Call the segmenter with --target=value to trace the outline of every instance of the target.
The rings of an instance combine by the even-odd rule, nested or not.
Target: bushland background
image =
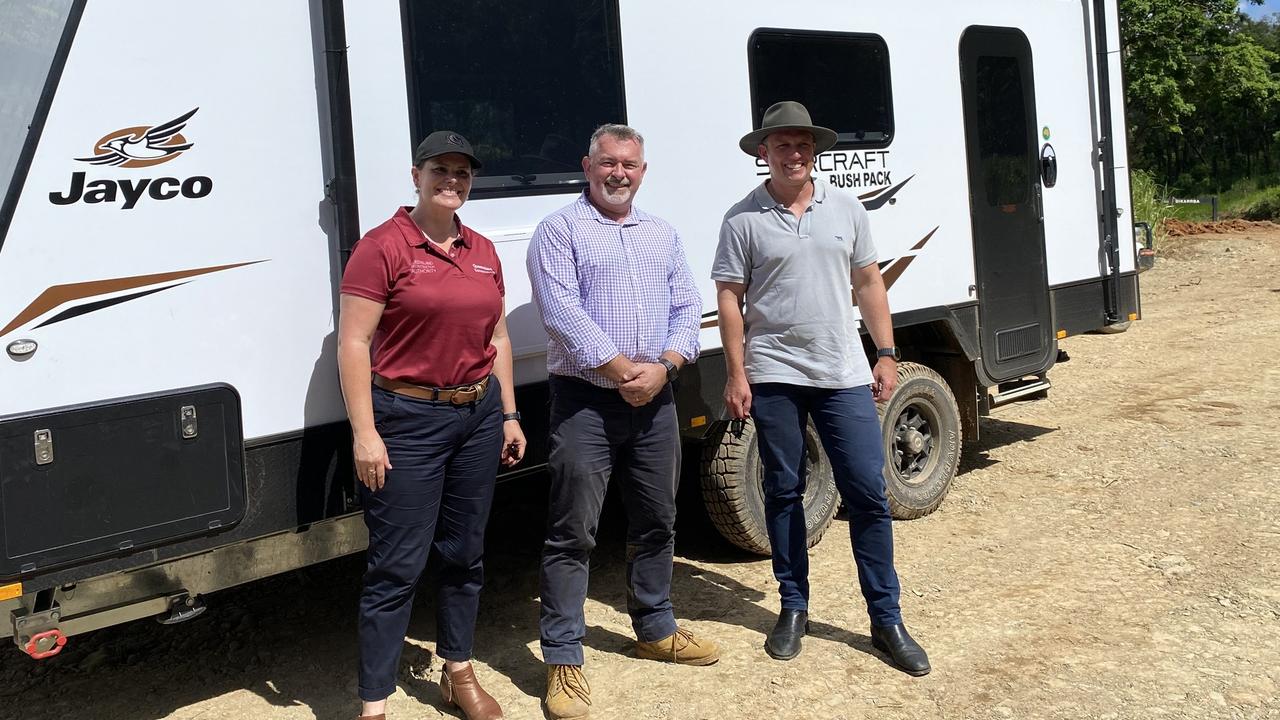
[[[1131,166],[1133,170],[1135,219],[1151,222],[1162,239],[1164,219],[1172,217],[1184,220],[1208,220],[1209,206],[1172,206],[1166,198],[1217,196],[1224,219],[1280,220],[1280,3],[1275,0],[1120,0]]]

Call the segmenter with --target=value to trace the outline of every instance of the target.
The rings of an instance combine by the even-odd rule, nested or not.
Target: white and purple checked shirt
[[[545,217],[533,234],[526,259],[535,301],[548,335],[548,372],[582,379],[601,387],[615,388],[619,385],[595,370],[620,354],[637,362],[656,362],[664,350],[673,350],[692,363],[698,355],[702,303],[677,232],[668,222],[633,207],[630,215],[620,223],[607,218],[592,205],[584,192],[577,201]]]

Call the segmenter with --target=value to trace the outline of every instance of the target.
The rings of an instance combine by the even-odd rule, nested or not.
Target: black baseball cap
[[[439,130],[430,134],[417,146],[413,158],[413,165],[417,166],[429,159],[451,153],[458,153],[467,157],[473,169],[479,169],[482,164],[475,155],[470,144],[466,138],[455,132],[447,130]]]

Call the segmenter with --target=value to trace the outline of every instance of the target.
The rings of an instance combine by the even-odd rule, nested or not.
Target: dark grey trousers
[[[649,405],[636,409],[625,402],[616,390],[601,388],[580,380],[553,375],[550,381],[551,401],[550,471],[551,481],[548,528],[541,566],[541,646],[545,663],[583,665],[582,640],[585,634],[584,602],[587,594],[589,556],[594,547],[599,517],[610,478],[617,467],[628,524],[626,539],[628,610],[638,639],[651,642],[671,635],[677,630],[670,598],[674,541],[675,503],[680,461],[678,426],[671,386],[667,386]]]

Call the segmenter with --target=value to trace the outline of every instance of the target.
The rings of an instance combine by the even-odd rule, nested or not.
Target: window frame
[[[473,199],[516,197],[580,193],[589,186],[585,174],[579,170],[572,181],[562,178],[573,173],[553,173],[561,179],[552,182],[520,184],[512,181],[495,186],[480,186],[477,181],[500,176],[488,175],[484,166],[475,173],[469,197]],[[400,13],[405,65],[406,94],[408,105],[410,136],[409,156],[427,131],[422,126],[421,103],[416,88],[413,59],[410,8],[414,0],[400,0]],[[628,110],[627,103],[623,43],[620,12],[620,0],[597,0],[604,4],[605,34],[610,47],[617,49],[615,59],[617,66],[616,89],[620,113],[620,117],[609,122],[627,124]],[[589,135],[579,139],[585,149]]]
[[[891,147],[896,135],[896,117],[893,94],[892,59],[889,47],[883,36],[876,33],[812,30],[790,28],[762,27],[752,31],[747,40],[748,67],[750,91],[752,128],[759,128],[763,114],[759,101],[759,85],[755,47],[758,38],[762,35],[772,35],[787,38],[813,38],[845,40],[875,44],[884,52],[883,90],[887,109],[888,122],[885,139],[876,140],[838,140],[828,152],[839,150],[877,150]],[[841,128],[831,127],[839,136],[842,132]]]

